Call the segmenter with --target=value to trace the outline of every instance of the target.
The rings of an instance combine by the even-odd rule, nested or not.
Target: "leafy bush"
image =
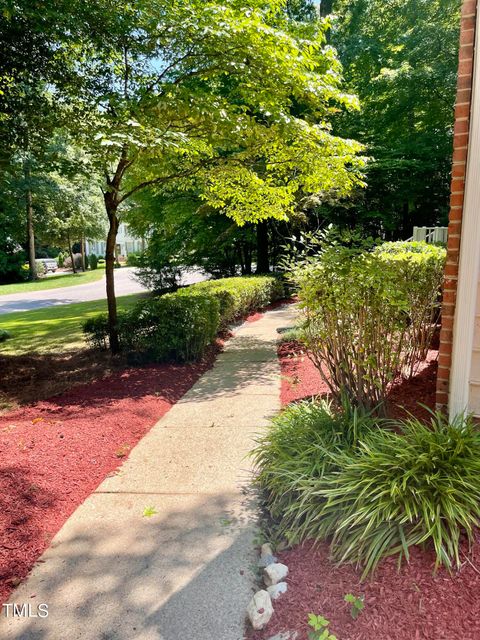
[[[306,406],[300,405],[286,412],[275,421],[272,430],[255,454],[260,469],[259,480],[267,491],[268,505],[276,517],[287,516],[281,527],[291,541],[299,541],[309,538],[331,541],[332,557],[340,562],[352,562],[364,568],[364,576],[375,567],[382,557],[394,555],[408,560],[410,546],[432,543],[436,554],[436,565],[455,566],[460,564],[459,549],[460,537],[464,532],[470,541],[480,518],[480,433],[472,419],[460,417],[450,424],[441,414],[434,414],[430,424],[424,424],[413,418],[391,426],[396,430],[366,428],[353,445],[334,434],[336,430],[334,421],[312,419],[311,415],[321,415],[320,409],[306,411]]]
[[[213,295],[219,300],[222,326],[226,326],[235,319],[242,317],[271,303],[282,298],[284,294],[282,282],[279,278],[272,276],[245,276],[206,281],[192,285],[182,291],[194,290]]]
[[[374,252],[380,260],[382,265],[393,269],[396,275],[399,289],[406,299],[408,308],[409,334],[404,353],[405,358],[404,373],[410,376],[415,372],[415,366],[425,358],[433,337],[440,312],[439,295],[442,283],[446,252],[445,247],[419,242],[388,242],[377,247]]]
[[[188,297],[171,294],[140,301],[131,310],[118,313],[117,322],[120,344],[123,351],[128,353],[131,360],[140,362],[145,361],[173,361],[186,362],[196,360],[202,356],[207,346],[213,342],[219,327],[219,302],[211,296],[193,293]],[[88,344],[93,348],[108,349],[108,317],[105,313],[85,320],[82,326]]]
[[[139,253],[130,253],[127,255],[126,262],[127,266],[136,266],[134,267],[140,266],[141,262],[141,254]]]
[[[11,335],[7,330],[3,329],[0,328],[0,343],[4,342],[5,341],[10,338],[11,338]]]
[[[57,259],[58,267],[60,268],[64,268],[65,256],[63,252],[59,252]]]
[[[88,265],[91,270],[96,270],[98,267],[98,259],[96,255],[96,254],[93,253],[88,256]]]
[[[107,314],[99,314],[99,315],[89,318],[83,322],[82,326],[85,337],[90,347],[97,349],[106,350],[108,347],[108,318]]]
[[[73,256],[75,267],[78,270],[82,269],[82,255],[79,253],[74,253]],[[67,256],[64,261],[64,267],[70,269],[72,268],[72,260],[70,256]]]
[[[44,262],[36,258],[35,263],[35,268],[37,276],[40,277],[45,276],[46,272],[46,270]]]
[[[219,327],[219,303],[214,297],[192,292],[188,295],[167,294],[139,302],[128,314],[119,325],[119,336],[122,347],[127,351],[140,354],[141,358],[154,361],[173,361],[188,362],[198,359],[204,354],[206,347],[214,341]]]
[[[141,270],[135,276],[138,281],[146,288],[156,293],[170,292],[174,291],[178,288],[181,275],[181,271],[179,267],[175,265],[166,265],[161,269],[151,269],[146,266],[142,266]]]
[[[306,511],[302,499],[305,489],[310,487],[313,481],[322,479],[336,467],[332,452],[356,448],[359,437],[363,437],[377,423],[368,415],[361,415],[357,409],[351,409],[346,406],[344,410],[337,410],[331,402],[323,401],[305,401],[290,405],[272,421],[272,425],[268,433],[257,441],[257,445],[252,454],[255,466],[258,471],[258,483],[264,490],[268,508],[273,518],[280,519],[282,532],[293,542],[297,539],[295,531],[304,520],[316,516],[311,512]]]
[[[274,277],[252,277],[250,278],[236,278],[200,284],[208,286],[195,285],[170,293],[140,301],[128,312],[119,313],[117,323],[121,348],[131,354],[138,353],[138,360],[168,361],[192,361],[202,356],[207,346],[212,343],[221,326],[234,317],[265,305],[281,295],[281,286]],[[103,314],[85,321],[83,328],[87,340],[92,347],[106,349],[108,344],[108,318]]]
[[[368,410],[381,406],[391,382],[400,374],[411,375],[415,364],[423,356],[433,334],[435,317],[445,258],[445,250],[422,243],[387,243],[371,251],[356,247],[346,247],[335,243],[325,247],[293,268],[291,277],[298,288],[303,314],[305,341],[313,360],[335,398],[346,395],[351,402]],[[326,367],[328,375],[323,374],[322,365]]]
[[[6,230],[0,224],[0,284],[19,282],[26,280],[29,276],[28,269],[25,273],[24,264],[26,259],[26,255],[24,251],[19,249],[15,242],[9,237],[4,238]]]
[[[105,268],[106,263],[105,259],[101,258],[99,258],[97,264],[99,268]]]

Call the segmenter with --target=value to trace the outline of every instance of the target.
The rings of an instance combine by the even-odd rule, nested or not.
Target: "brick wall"
[[[463,207],[470,118],[470,107],[473,66],[477,0],[463,0],[462,9],[458,73],[453,152],[450,208],[447,253],[447,263],[445,268],[444,291],[442,309],[442,325],[440,337],[439,367],[437,381],[437,408],[446,409],[448,401],[449,383],[458,270]]]

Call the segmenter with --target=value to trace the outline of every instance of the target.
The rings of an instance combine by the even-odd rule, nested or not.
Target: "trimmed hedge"
[[[218,300],[220,305],[220,315],[221,325],[225,326],[231,322],[284,297],[284,289],[281,279],[271,276],[249,276],[247,277],[236,277],[200,282],[178,292],[179,295],[188,295],[189,291],[198,291],[215,296]]]
[[[119,329],[121,346],[128,352],[139,354],[141,359],[158,362],[163,361],[173,361],[188,362],[196,360],[204,354],[206,347],[214,341],[219,325],[220,317],[218,301],[214,297],[191,291],[188,296],[180,296],[174,293],[141,301],[121,319]]]
[[[201,358],[209,344],[213,342],[218,331],[232,321],[283,297],[283,287],[281,281],[272,276],[251,276],[225,279],[198,283],[172,293],[139,301],[132,310],[118,313],[117,325],[121,348],[133,360],[186,362]],[[85,321],[82,328],[88,342],[93,348],[106,349],[108,345],[108,318],[105,313]]]

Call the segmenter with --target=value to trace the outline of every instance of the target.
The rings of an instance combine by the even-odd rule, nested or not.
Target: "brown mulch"
[[[21,355],[0,355],[0,414],[4,412],[60,394],[77,385],[81,385],[111,374],[126,367],[124,359],[120,357],[113,357],[107,352],[84,349],[73,352]]]
[[[298,640],[307,640],[309,628],[307,622],[309,613],[321,615],[330,620],[330,632],[340,640],[480,640],[480,535],[478,531],[471,551],[463,544],[461,569],[450,574],[443,568],[434,573],[434,555],[431,549],[414,548],[411,552],[410,562],[399,569],[395,557],[382,561],[372,576],[362,583],[360,579],[361,572],[350,565],[337,566],[330,561],[328,545],[323,543],[314,546],[311,541],[279,553],[279,560],[289,566],[288,591],[274,606],[275,612],[266,630],[248,635],[251,640],[265,640],[282,631],[299,631]],[[428,411],[417,403],[434,408],[437,358],[437,351],[431,351],[414,378],[409,381],[397,381],[389,395],[389,416],[403,418],[408,411],[421,418],[428,417]],[[299,344],[292,343],[279,346],[279,357],[283,374],[282,387],[282,404],[303,398],[326,394],[327,388],[311,361],[302,353]],[[344,596],[349,593],[364,598],[365,608],[355,621],[350,614],[350,605],[344,602]]]

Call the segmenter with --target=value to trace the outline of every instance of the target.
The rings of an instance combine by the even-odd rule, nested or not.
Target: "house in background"
[[[480,19],[476,0],[463,0],[461,25],[457,98],[456,103],[449,226],[442,312],[442,327],[440,339],[439,365],[437,383],[437,407],[448,410],[451,416],[467,411],[480,418]]]
[[[145,238],[139,238],[132,233],[127,224],[121,223],[118,230],[116,245],[116,257],[127,257],[129,254],[138,253],[144,250],[146,245]],[[106,248],[106,241],[102,240],[86,240],[85,247],[86,255],[94,254],[98,256],[105,256]]]

